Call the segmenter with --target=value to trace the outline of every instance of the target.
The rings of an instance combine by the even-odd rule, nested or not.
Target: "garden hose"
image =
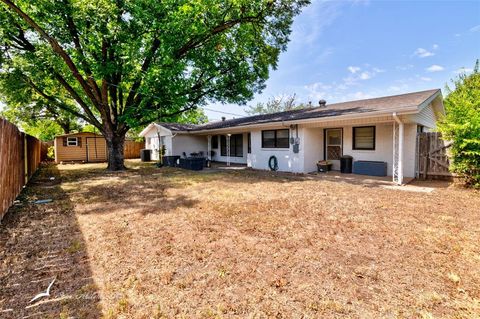
[[[278,161],[276,157],[272,155],[269,159],[269,163],[268,161],[269,168],[273,171],[277,171],[279,167],[278,166]]]

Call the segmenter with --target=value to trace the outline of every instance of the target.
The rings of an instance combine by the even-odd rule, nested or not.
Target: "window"
[[[354,127],[353,130],[353,149],[356,150],[375,150],[375,126],[369,126],[367,127]]]
[[[230,156],[233,157],[243,157],[243,135],[241,134],[235,134],[230,136]],[[221,156],[227,156],[227,138],[224,134],[221,137]]]
[[[76,137],[67,137],[67,146],[78,146],[78,138]]]
[[[270,130],[262,131],[262,148],[289,148],[289,130],[287,129],[282,129],[280,130]]]
[[[248,133],[247,136],[247,153],[250,154],[251,152],[251,133]]]
[[[212,135],[211,142],[211,148],[214,149],[218,149],[218,135],[214,135],[213,137]]]

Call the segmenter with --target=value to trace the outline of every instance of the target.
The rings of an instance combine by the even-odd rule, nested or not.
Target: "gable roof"
[[[317,107],[267,114],[257,115],[220,121],[211,122],[197,125],[189,124],[167,123],[155,123],[172,131],[192,132],[206,130],[219,129],[232,127],[253,125],[265,123],[291,121],[309,119],[332,117],[357,114],[357,115],[364,114],[366,116],[375,114],[368,114],[373,113],[414,112],[418,112],[428,103],[441,94],[439,89],[430,90],[390,96],[352,101],[339,103],[329,104],[325,107]]]

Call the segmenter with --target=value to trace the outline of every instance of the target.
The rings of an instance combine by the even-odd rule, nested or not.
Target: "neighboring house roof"
[[[187,131],[195,129],[195,128],[200,125],[190,124],[170,123],[162,122],[158,122],[160,123],[155,123],[169,130],[174,131]]]
[[[333,117],[348,115],[358,115],[373,116],[379,113],[408,112],[419,112],[434,99],[442,94],[439,89],[430,90],[397,95],[346,102],[330,104],[324,106],[267,114],[257,115],[220,121],[211,122],[204,124],[195,125],[191,124],[165,123],[155,123],[173,132],[191,132],[227,128],[241,126],[256,125],[264,123],[281,122],[310,119]],[[147,132],[148,127],[142,133]]]

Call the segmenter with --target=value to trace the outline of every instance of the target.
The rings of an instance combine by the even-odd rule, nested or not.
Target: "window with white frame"
[[[67,137],[67,146],[78,146],[78,137]]]

